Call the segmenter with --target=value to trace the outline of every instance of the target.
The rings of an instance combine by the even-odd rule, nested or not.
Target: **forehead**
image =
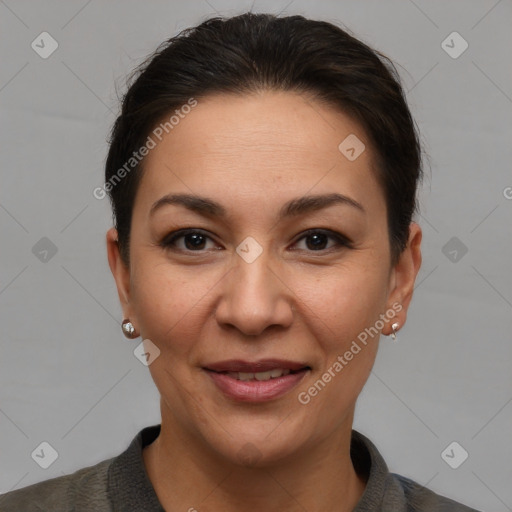
[[[346,195],[357,196],[359,202],[371,200],[383,202],[383,198],[372,168],[371,149],[365,133],[360,125],[342,112],[302,94],[278,91],[267,91],[248,95],[216,95],[197,100],[197,105],[174,119],[174,124],[161,134],[156,146],[147,156],[144,163],[144,173],[135,202],[150,208],[146,203],[172,191],[191,193],[207,193],[222,199],[229,190],[248,201],[261,199],[263,194],[266,201],[278,201],[286,195],[293,196],[337,191]]]

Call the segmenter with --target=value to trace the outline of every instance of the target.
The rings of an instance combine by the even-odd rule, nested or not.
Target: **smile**
[[[237,362],[221,363],[207,367],[203,368],[217,389],[225,396],[235,401],[248,402],[264,402],[282,397],[298,385],[312,369],[308,366],[304,366],[300,363],[288,363],[282,365],[288,367],[276,367],[278,363],[268,361],[256,363]],[[219,371],[211,367],[223,368]],[[264,369],[264,371],[253,371],[259,369]],[[275,367],[269,369],[270,365]],[[239,371],[242,369],[247,371]]]
[[[228,372],[225,374],[232,378],[243,381],[249,381],[253,380],[262,381],[266,381],[277,378],[290,373],[290,369],[274,369],[269,371],[253,373],[249,372]]]

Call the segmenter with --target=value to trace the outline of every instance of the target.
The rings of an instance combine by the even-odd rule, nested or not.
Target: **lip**
[[[249,372],[253,373],[269,371],[275,369],[288,369],[291,371],[296,371],[310,366],[306,363],[280,359],[263,359],[253,362],[242,360],[227,360],[209,364],[204,367],[204,369],[216,372]]]
[[[285,395],[298,385],[312,369],[308,365],[302,363],[276,359],[266,359],[253,362],[238,360],[225,361],[211,364],[203,368],[205,372],[220,391],[229,398],[237,401],[258,403],[277,399]],[[254,373],[272,370],[273,369],[289,369],[291,373],[264,381],[253,380],[249,381],[239,380],[224,372],[247,372]]]

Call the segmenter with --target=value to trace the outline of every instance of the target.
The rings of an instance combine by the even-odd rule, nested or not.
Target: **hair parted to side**
[[[390,245],[392,261],[396,262],[407,243],[410,223],[417,208],[417,188],[422,176],[422,152],[417,127],[410,113],[398,73],[392,61],[340,28],[328,22],[307,19],[298,15],[283,17],[250,12],[230,18],[215,17],[208,19],[196,27],[189,28],[161,44],[153,54],[135,70],[129,81],[130,85],[122,101],[121,113],[114,123],[109,141],[110,145],[105,168],[105,182],[109,181],[144,143],[151,132],[164,118],[194,99],[220,93],[244,95],[264,90],[278,90],[305,93],[344,112],[362,126],[373,150],[375,173],[386,199]],[[143,171],[143,159],[127,175],[108,191],[112,206],[114,225],[118,232],[118,242],[123,261],[129,266],[129,247],[131,220],[135,196]]]

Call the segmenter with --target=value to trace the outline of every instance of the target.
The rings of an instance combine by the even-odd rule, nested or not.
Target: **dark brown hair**
[[[143,160],[133,162],[133,170],[123,173],[123,178],[119,180],[119,171],[147,141],[148,136],[163,118],[189,102],[214,93],[245,94],[261,90],[280,90],[308,93],[317,99],[343,111],[361,124],[372,147],[377,178],[386,198],[389,235],[392,258],[395,262],[407,244],[410,222],[417,207],[416,190],[422,176],[421,149],[417,128],[408,107],[397,70],[391,61],[339,27],[327,22],[307,19],[298,15],[285,17],[251,12],[229,18],[210,18],[196,27],[189,28],[166,41],[132,74],[129,87],[122,101],[122,110],[112,129],[105,171],[106,190],[110,196],[121,255],[129,265],[129,238],[134,200],[143,169]]]

